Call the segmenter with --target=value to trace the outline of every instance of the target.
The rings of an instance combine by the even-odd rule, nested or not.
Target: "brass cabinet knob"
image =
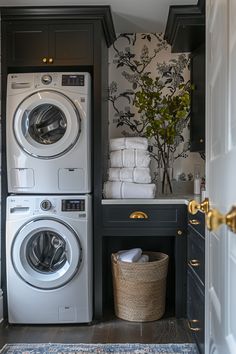
[[[189,260],[188,263],[191,267],[199,267],[200,265],[200,261],[196,259],[191,259],[193,260]]]
[[[199,211],[204,212],[202,213],[207,213],[209,210],[209,199],[207,198],[205,198],[203,202],[199,203],[194,200],[191,200],[188,204],[188,212],[193,215],[197,213]]]
[[[49,63],[52,64],[54,60],[52,59],[54,58],[49,58]]]
[[[199,324],[200,321],[196,319],[192,319],[194,320],[188,320],[188,326],[190,330],[194,332],[198,332],[201,331],[201,327],[200,329]]]
[[[178,230],[177,233],[180,237],[183,233],[181,230]]]
[[[199,225],[200,223],[200,221],[195,219],[190,219],[189,222],[191,225]]]
[[[201,138],[199,141],[201,143],[205,142],[203,141],[205,140]]]
[[[140,211],[136,211],[132,212],[129,216],[130,219],[148,219],[148,215],[144,212]]]
[[[213,209],[211,210],[207,213],[206,222],[207,228],[211,231],[215,231],[220,226],[223,224],[226,224],[231,231],[235,233],[236,233],[236,208],[234,205],[229,212],[225,215],[221,214],[217,209]]]
[[[45,57],[42,59],[43,63],[47,63],[47,58]]]

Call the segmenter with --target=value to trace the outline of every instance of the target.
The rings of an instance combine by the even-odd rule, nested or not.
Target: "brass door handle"
[[[54,60],[52,59],[54,58],[49,58],[49,63],[52,64]]]
[[[199,327],[192,327],[195,325],[199,324],[199,320],[194,319],[192,320],[188,320],[188,326],[191,331],[196,332],[202,331],[201,330],[201,328]]]
[[[200,223],[200,221],[195,219],[190,219],[189,222],[191,225],[199,225]]]
[[[235,233],[236,233],[236,206],[233,206],[230,211],[226,214],[224,215],[220,213],[217,209],[213,209],[208,212],[206,218],[206,223],[207,227],[210,231],[214,231],[220,226],[223,224],[226,224],[231,231]]]
[[[47,58],[45,57],[42,59],[43,63],[47,63]]]
[[[200,211],[204,213],[208,213],[209,209],[209,199],[207,198],[205,198],[203,202],[199,203],[194,200],[191,200],[188,204],[188,212],[193,215]]]
[[[199,267],[200,265],[200,261],[196,259],[191,259],[193,260],[189,260],[188,264],[192,267]]]
[[[136,211],[132,212],[129,216],[130,219],[148,219],[148,215],[144,212],[140,211]]]

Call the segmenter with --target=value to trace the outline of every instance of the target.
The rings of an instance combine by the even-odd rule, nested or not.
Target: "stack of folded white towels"
[[[129,137],[127,138],[120,138],[110,139],[110,167],[108,173],[108,181],[104,183],[104,197],[113,199],[126,198],[155,198],[156,185],[151,183],[151,177],[149,165],[150,163],[150,155],[148,151],[148,142],[146,138],[138,137]]]
[[[117,259],[121,261],[125,262],[134,263],[132,262],[141,263],[149,262],[149,256],[145,254],[142,254],[142,249],[140,248],[135,248],[128,250],[124,250],[117,252]]]

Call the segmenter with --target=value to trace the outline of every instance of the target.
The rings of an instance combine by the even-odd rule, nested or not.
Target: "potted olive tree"
[[[155,79],[151,78],[149,73],[148,73],[140,77],[140,83],[139,90],[135,92],[134,104],[138,108],[138,112],[142,115],[146,122],[146,127],[144,133],[145,137],[152,138],[156,147],[163,167],[162,192],[166,191],[172,193],[171,177],[169,173],[171,165],[171,160],[177,138],[182,130],[183,125],[183,121],[188,120],[190,111],[190,93],[191,87],[189,83],[179,85],[176,91],[170,92],[166,89],[162,81],[157,76]]]

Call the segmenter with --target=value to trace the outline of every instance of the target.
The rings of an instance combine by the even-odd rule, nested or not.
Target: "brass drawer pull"
[[[148,219],[148,215],[144,212],[140,211],[136,211],[132,212],[129,216],[130,219]]]
[[[195,219],[191,219],[190,221],[189,219],[189,223],[192,225],[199,225],[200,223],[200,221]]]
[[[47,58],[45,57],[42,59],[43,63],[47,63]]]
[[[52,64],[54,60],[52,59],[54,58],[49,58],[49,63]]]
[[[199,324],[199,320],[193,319],[195,320],[188,320],[188,326],[190,330],[194,332],[198,332],[202,330],[201,329],[200,327],[193,327],[193,325],[195,325]]]
[[[188,264],[193,267],[199,267],[200,265],[200,261],[196,259],[191,259],[193,260],[189,260]]]

